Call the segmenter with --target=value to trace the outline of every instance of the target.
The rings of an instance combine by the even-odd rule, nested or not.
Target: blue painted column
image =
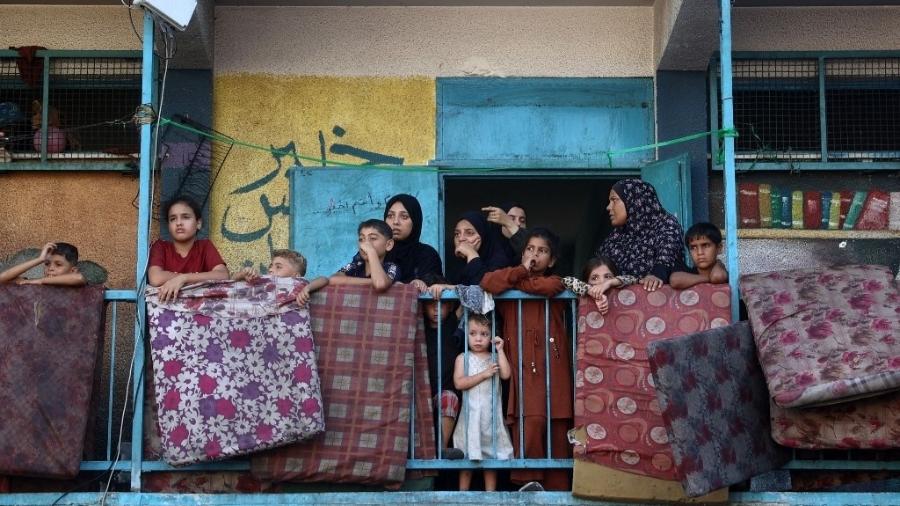
[[[733,136],[729,135],[724,138],[725,227],[726,231],[726,257],[731,296],[732,321],[736,322],[739,318],[739,268],[737,226],[737,197],[735,173],[735,140]],[[720,30],[722,125],[723,130],[729,131],[734,128],[732,84],[731,11],[731,0],[720,0]]]
[[[136,319],[134,339],[135,352],[132,376],[132,386],[133,416],[131,443],[131,491],[140,491],[141,485],[143,429],[143,406],[144,390],[143,385],[145,361],[145,354],[143,337],[146,326],[146,307],[144,299],[144,290],[149,251],[151,179],[152,160],[155,155],[151,152],[153,129],[153,124],[146,123],[141,125],[138,208],[135,285],[136,289]],[[153,90],[154,80],[154,30],[153,21],[149,13],[145,11],[143,29],[141,104],[152,104],[154,96]]]

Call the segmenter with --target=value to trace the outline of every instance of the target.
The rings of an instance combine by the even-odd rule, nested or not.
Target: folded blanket
[[[819,407],[789,409],[778,406],[775,402],[771,402],[771,433],[774,440],[787,447],[806,449],[879,449],[900,448],[900,392],[838,404]]]
[[[575,422],[577,427],[585,427],[587,434],[585,453],[581,458],[624,471],[669,480],[678,479],[670,444],[651,376],[647,350],[650,342],[728,325],[730,316],[730,294],[728,285],[702,284],[680,292],[666,285],[654,292],[647,292],[639,285],[611,292],[608,297],[610,308],[605,318],[599,313],[593,299],[581,298],[579,305],[576,382],[575,387]]]
[[[0,289],[0,474],[57,478],[71,478],[77,475],[81,459],[95,377],[101,357],[104,322],[103,287],[68,288],[64,287],[2,285]]]
[[[210,282],[183,288],[175,303],[159,303],[155,288],[148,289],[147,299],[153,378],[163,456],[172,466],[227,458],[298,441],[322,432],[324,420],[313,338],[307,309],[297,307],[294,298],[306,285],[306,281],[298,278],[263,277],[250,283],[224,281]]]
[[[793,408],[831,404],[883,393],[900,387],[900,293],[888,267],[868,265],[851,265],[746,275],[741,278],[741,293],[746,304],[761,362],[772,398],[779,407]]]
[[[418,292],[414,286],[398,284],[385,293],[375,294],[370,287],[350,286],[331,286],[314,293],[310,306],[318,350],[319,368],[325,405],[326,433],[312,440],[256,455],[251,460],[251,470],[256,478],[267,481],[328,482],[382,485],[403,482],[410,445],[410,427],[413,416],[416,430],[415,457],[422,459],[434,458],[435,450],[424,332],[417,302]],[[409,410],[414,397],[416,410]]]
[[[756,475],[779,468],[790,459],[789,452],[775,444],[770,435],[769,398],[765,380],[756,357],[755,343],[747,321],[680,337],[650,342],[648,352],[657,395],[672,447],[675,461],[684,489],[688,496],[696,497],[720,488],[739,483]]]

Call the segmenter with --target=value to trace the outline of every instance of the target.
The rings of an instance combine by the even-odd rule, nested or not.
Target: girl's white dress
[[[463,393],[463,405],[453,435],[453,446],[465,452],[467,459],[480,460],[488,458],[505,459],[512,459],[513,449],[502,411],[501,389],[499,375],[494,375],[491,380],[485,380]],[[491,362],[490,355],[485,359],[478,358],[474,353],[468,353],[468,364],[467,377],[485,370]],[[493,416],[491,415],[492,405],[492,382],[496,399]],[[491,436],[496,433],[496,455],[494,451],[494,443]],[[492,420],[496,430],[492,432]]]

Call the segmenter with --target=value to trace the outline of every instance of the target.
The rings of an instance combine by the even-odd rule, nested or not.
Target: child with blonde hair
[[[508,459],[512,457],[513,450],[509,434],[505,425],[501,405],[500,379],[510,379],[511,368],[503,348],[503,338],[492,337],[490,323],[484,315],[471,314],[468,319],[468,353],[461,353],[456,359],[453,375],[455,388],[465,393],[461,412],[453,436],[454,447],[462,449],[469,460],[481,460],[485,458]],[[496,470],[484,469],[485,491],[495,491],[497,482]],[[459,490],[464,491],[469,490],[473,473],[471,470],[461,470],[459,476]],[[496,351],[496,362],[491,351],[491,343]]]

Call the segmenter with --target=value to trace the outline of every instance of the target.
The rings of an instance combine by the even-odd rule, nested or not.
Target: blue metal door
[[[688,154],[684,153],[674,158],[649,163],[641,167],[641,178],[653,185],[664,208],[675,215],[685,230],[693,224],[692,209],[690,159]]]

